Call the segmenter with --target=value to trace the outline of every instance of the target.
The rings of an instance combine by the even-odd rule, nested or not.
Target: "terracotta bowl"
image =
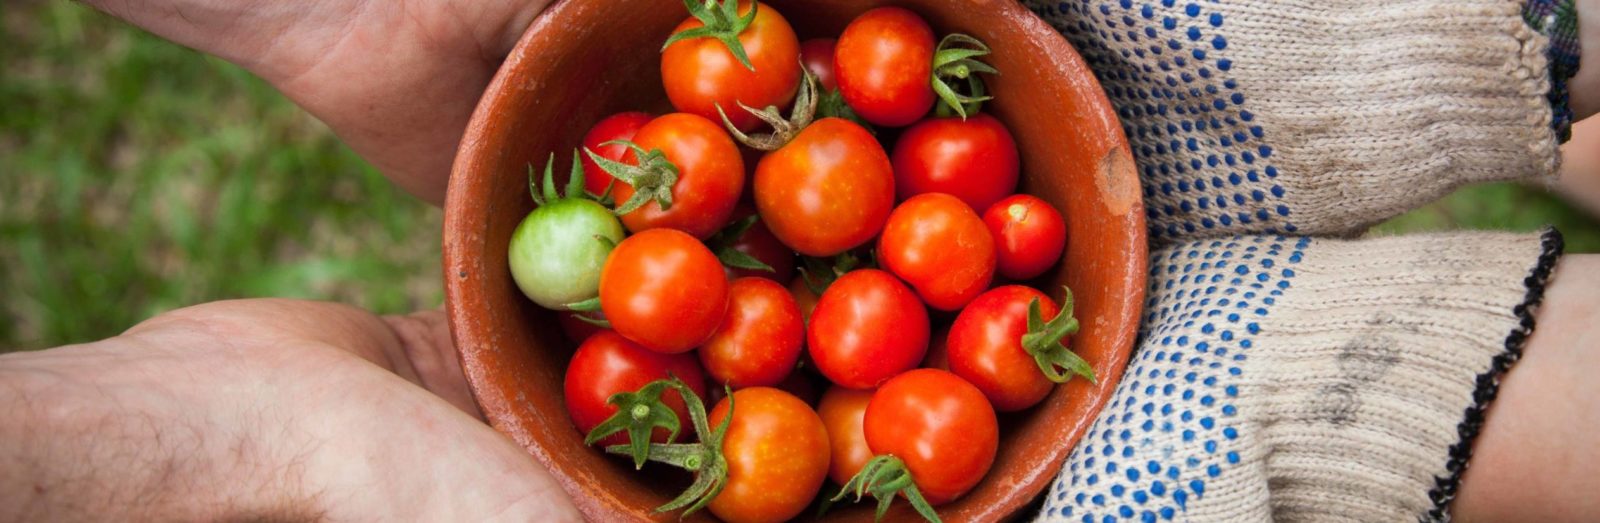
[[[564,410],[561,380],[574,346],[564,339],[553,314],[524,299],[510,278],[506,252],[512,230],[533,205],[525,189],[528,165],[543,162],[551,151],[566,159],[589,126],[610,113],[627,110],[668,110],[660,84],[658,48],[674,26],[687,16],[678,0],[564,0],[535,20],[495,77],[472,118],[455,163],[446,206],[444,253],[448,312],[456,346],[475,397],[491,423],[547,467],[587,517],[596,521],[669,521],[678,516],[651,512],[686,485],[686,475],[670,471],[656,475],[636,473],[629,465],[584,445]],[[1112,392],[1134,346],[1146,275],[1146,241],[1140,192],[1131,155],[1118,120],[1088,66],[1058,33],[1019,4],[1003,0],[905,0],[893,2],[923,14],[939,33],[959,31],[979,37],[995,49],[988,61],[1004,73],[986,80],[996,100],[985,107],[1010,126],[1022,152],[1023,191],[1042,197],[1064,212],[1070,229],[1064,262],[1048,283],[1070,285],[1077,298],[1077,315],[1084,323],[1072,346],[1096,368],[1099,384],[1076,379],[1055,391],[1040,407],[1003,419],[1001,451],[986,479],[968,495],[939,509],[944,521],[991,521],[1019,514],[1043,492]],[[887,2],[872,0],[771,0],[803,37],[838,34],[855,15]],[[866,505],[832,509],[827,520],[869,521],[872,513]],[[916,517],[901,502],[890,520]],[[690,519],[711,520],[704,510]]]

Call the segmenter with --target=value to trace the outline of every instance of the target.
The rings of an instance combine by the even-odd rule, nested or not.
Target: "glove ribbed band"
[[[1460,233],[1350,241],[1255,237],[1185,243],[1153,252],[1150,295],[1141,344],[1109,405],[1076,448],[1046,501],[1042,517],[1055,521],[1169,519],[1188,521],[1411,521],[1444,516],[1499,378],[1510,367],[1532,327],[1532,316],[1561,245],[1553,231],[1545,234]]]
[[[1448,521],[1450,504],[1456,496],[1463,475],[1473,454],[1473,445],[1484,424],[1487,410],[1498,394],[1500,382],[1504,375],[1520,358],[1526,343],[1535,328],[1535,315],[1542,301],[1546,286],[1564,247],[1562,236],[1554,229],[1547,229],[1542,234],[1542,253],[1534,268],[1524,281],[1526,292],[1523,302],[1512,309],[1519,323],[1507,336],[1504,344],[1505,350],[1496,356],[1489,369],[1478,375],[1473,396],[1475,402],[1468,406],[1458,427],[1459,440],[1450,448],[1445,473],[1435,477],[1435,487],[1428,493],[1434,504],[1426,519],[1430,521]]]
[[[1356,243],[1325,242],[1314,249],[1280,310],[1284,317],[1270,327],[1275,351],[1262,351],[1251,368],[1258,384],[1240,392],[1246,398],[1259,398],[1262,419],[1261,444],[1270,450],[1264,463],[1274,517],[1297,521],[1349,518],[1360,521],[1415,520],[1450,500],[1428,495],[1446,477],[1452,494],[1488,400],[1477,393],[1487,383],[1496,383],[1519,351],[1530,321],[1525,304],[1542,296],[1543,278],[1530,286],[1530,275],[1547,274],[1555,254],[1537,236],[1498,234],[1387,238]]]

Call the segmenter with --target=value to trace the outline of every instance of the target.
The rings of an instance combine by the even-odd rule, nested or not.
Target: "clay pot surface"
[[[660,81],[658,49],[686,13],[678,0],[562,0],[538,17],[508,57],[477,107],[459,149],[449,186],[443,244],[447,310],[454,340],[473,394],[494,428],[509,436],[551,471],[582,512],[593,521],[673,521],[679,516],[652,512],[688,483],[687,473],[648,467],[640,474],[630,464],[585,446],[563,409],[563,373],[574,346],[563,337],[555,315],[526,300],[513,282],[507,265],[507,248],[513,229],[533,206],[526,190],[529,163],[541,166],[551,151],[565,161],[590,125],[610,114],[627,110],[670,111]],[[979,37],[995,50],[986,60],[1003,72],[985,80],[996,100],[984,107],[1007,124],[1020,145],[1023,191],[1048,200],[1065,214],[1069,233],[1062,266],[1040,284],[1048,292],[1064,283],[1074,290],[1082,330],[1072,338],[1072,347],[1092,364],[1100,378],[1096,385],[1080,378],[1056,389],[1041,405],[1019,414],[1002,416],[1000,452],[986,478],[965,497],[938,508],[945,522],[991,521],[1019,515],[1043,492],[1112,393],[1134,348],[1146,280],[1146,239],[1143,208],[1134,162],[1118,119],[1088,66],[1059,33],[1019,4],[1008,0],[906,0],[892,3],[921,13],[939,34],[960,32]],[[887,2],[867,0],[771,0],[802,37],[836,36],[855,15]],[[824,519],[831,521],[872,521],[871,503],[835,506]],[[902,501],[896,503],[887,520],[902,521],[917,517]],[[713,518],[703,510],[689,519],[708,522]]]

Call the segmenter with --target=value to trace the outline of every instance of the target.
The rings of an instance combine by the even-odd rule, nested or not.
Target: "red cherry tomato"
[[[884,381],[917,365],[926,353],[929,336],[929,322],[926,309],[913,292],[891,274],[876,269],[862,269],[845,274],[828,287],[818,301],[808,328],[807,348],[820,372],[836,384],[850,388],[865,389],[876,387]]]
[[[867,406],[873,395],[873,391],[852,389],[835,386],[825,392],[817,406],[817,412],[828,431],[832,457],[828,476],[838,485],[845,485],[856,475],[873,456],[873,452],[867,444],[863,429],[863,422]]]
[[[656,118],[639,130],[632,141],[646,152],[659,149],[678,170],[678,179],[672,190],[672,206],[664,211],[654,199],[620,218],[629,231],[637,232],[657,228],[670,228],[684,231],[699,239],[706,239],[728,222],[743,191],[745,173],[738,147],[721,127],[709,120],[688,113],[673,113]],[[633,196],[635,188],[626,183],[617,183],[614,192],[615,200],[620,204]],[[638,159],[630,152],[624,156],[624,162],[637,165]]]
[[[838,39],[835,52],[835,73],[837,83],[845,101],[858,115],[872,124],[891,127],[905,126],[919,119],[929,111],[936,99],[931,84],[935,40],[932,30],[922,18],[908,10],[896,7],[882,7],[865,12],[850,23]]]
[[[936,369],[917,369],[900,375],[886,382],[873,396],[867,408],[863,426],[866,440],[875,454],[890,454],[902,460],[918,488],[930,504],[939,505],[959,498],[979,482],[991,467],[997,450],[998,430],[996,413],[980,391],[954,374]]]
[[[737,101],[760,110],[768,106],[786,107],[796,93],[800,77],[798,40],[791,26],[777,10],[764,3],[759,3],[754,21],[737,36],[755,70],[748,69],[734,56],[723,42],[711,37],[689,38],[672,43],[662,53],[661,68],[664,88],[674,107],[679,111],[696,114],[714,121],[721,121],[717,109],[719,104],[739,130],[748,131],[757,127],[761,121],[739,107]],[[672,34],[704,26],[698,19],[690,17],[676,27]],[[738,11],[742,17],[751,9],[751,2],[740,1]]]
[[[692,355],[683,354],[677,355],[660,354],[646,349],[609,330],[601,330],[581,344],[568,365],[564,381],[564,397],[568,413],[579,432],[585,435],[616,412],[616,407],[606,402],[614,393],[634,391],[655,380],[676,376],[698,395],[704,398],[706,390],[704,377],[698,363]],[[662,400],[679,418],[687,429],[689,418],[683,399],[677,392],[669,390],[662,395]],[[629,443],[626,431],[605,437],[596,444],[600,447]],[[657,427],[652,433],[652,441],[667,443],[668,430]],[[680,441],[693,431],[689,430],[679,430]]]
[[[759,164],[753,181],[756,205],[764,223],[780,241],[802,254],[820,257],[832,256],[870,241],[883,226],[894,200],[894,177],[888,158],[874,137],[858,125],[840,118],[825,118],[812,123],[787,145],[766,155]]]
[[[1066,238],[1066,230],[1063,218],[1059,212],[1047,202],[1031,195],[1019,194],[1004,199],[989,207],[984,213],[984,221],[995,240],[997,249],[997,269],[1002,276],[1014,280],[1026,280],[1039,276],[1060,261]]]
[[[986,114],[978,114],[964,119],[957,117],[940,117],[925,119],[905,130],[895,144],[892,160],[896,176],[897,196],[903,200],[922,193],[939,192],[956,196],[975,210],[984,210],[1016,190],[1019,174],[1019,157],[1016,144],[1011,134],[1000,121]]]
[[[982,391],[998,411],[1009,412],[1028,408],[1045,398],[1055,386],[1040,370],[1036,361],[1022,346],[1022,337],[1028,333],[1027,321],[1029,304],[1036,299],[1040,301],[1043,319],[1054,318],[1059,311],[1057,304],[1041,291],[1018,285],[1008,285],[986,292],[970,303],[957,317],[948,335],[949,369]]]
[[[996,258],[994,242],[987,228],[977,214],[955,197],[941,193],[929,193],[916,196],[901,204],[891,215],[879,239],[878,258],[883,266],[913,286],[925,302],[937,309],[950,311],[959,309],[985,290],[992,279]]]
[[[813,38],[800,43],[800,58],[805,67],[815,76],[822,91],[831,91],[837,88],[834,73],[834,60],[836,40],[831,38]]]
[[[786,288],[768,279],[745,277],[733,281],[728,290],[728,310],[722,325],[698,352],[701,361],[714,382],[726,384],[735,389],[757,386],[775,386],[794,372],[802,347],[804,326],[800,310]]]
[[[772,268],[772,271],[726,267],[730,280],[742,277],[761,277],[781,283],[788,283],[795,273],[795,253],[775,237],[762,221],[758,220],[728,246],[750,256]],[[755,213],[754,209],[747,205],[742,204],[735,212],[733,221],[741,220]]]
[[[605,329],[591,323],[578,319],[575,312],[566,311],[558,313],[558,321],[562,330],[564,335],[571,341],[575,343],[581,343],[594,334]]]
[[[709,503],[709,510],[720,519],[729,522],[774,522],[790,520],[804,511],[819,491],[828,472],[830,452],[828,434],[819,416],[803,401],[781,390],[765,387],[753,387],[733,392],[732,407],[727,399],[720,400],[708,416],[709,426],[716,427],[733,412],[724,440],[722,453],[728,464],[728,474],[724,489]]]
[[[600,289],[602,311],[618,333],[654,351],[666,353],[687,352],[710,338],[723,321],[728,299],[728,283],[718,259],[701,243],[685,233],[671,229],[651,229],[626,238],[611,253],[602,269]]]
[[[612,115],[600,121],[584,135],[581,146],[607,159],[620,162],[629,150],[622,144],[601,145],[611,141],[631,141],[635,133],[655,117],[643,112],[624,112]],[[603,193],[614,179],[585,154],[581,156],[585,172],[585,187],[588,192],[598,195]]]

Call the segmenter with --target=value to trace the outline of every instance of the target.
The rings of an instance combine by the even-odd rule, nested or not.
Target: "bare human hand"
[[[1579,69],[1569,85],[1571,96],[1571,107],[1574,113],[1574,121],[1578,121],[1600,112],[1600,0],[1576,0],[1575,4],[1578,10],[1579,26],[1580,64]]]
[[[136,520],[401,520],[462,521],[486,519],[576,521],[580,518],[550,476],[521,449],[483,423],[467,391],[440,312],[381,318],[347,306],[291,300],[243,300],[207,304],[174,311],[144,322],[120,336],[96,343],[0,357],[0,470],[0,520],[97,520],[113,514]]]
[[[1571,140],[1562,146],[1563,157],[1559,181],[1559,190],[1571,201],[1581,206],[1592,215],[1600,217],[1600,117],[1592,117],[1573,124]]]
[[[165,314],[99,343],[0,357],[0,442],[0,519],[101,519],[113,513],[138,519],[277,519],[574,520],[578,517],[562,492],[528,454],[484,424],[469,395],[440,312],[385,318],[333,304],[277,300],[212,303]],[[347,144],[398,184],[431,203],[441,203],[458,140],[485,86],[515,42],[548,1],[481,0],[312,0],[288,3],[241,0],[86,0],[89,4],[176,42],[234,62],[263,78],[333,129]]]
[[[91,5],[173,41],[234,62],[267,80],[300,106],[329,125],[344,142],[400,186],[434,205],[442,203],[454,153],[471,113],[496,69],[532,20],[550,0],[311,0],[299,2],[260,2],[245,0],[86,0]]]

